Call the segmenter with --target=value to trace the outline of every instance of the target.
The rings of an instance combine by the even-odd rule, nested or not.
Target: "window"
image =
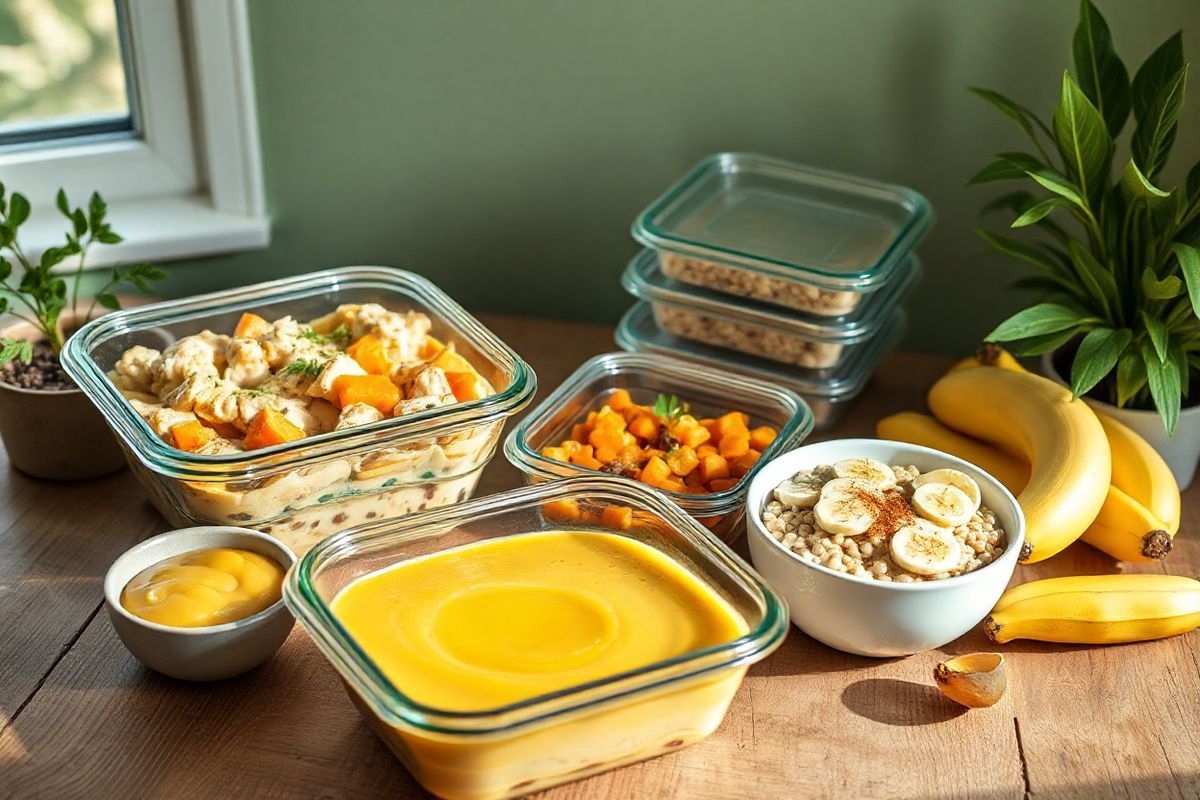
[[[51,205],[60,185],[77,204],[95,189],[109,202],[111,220],[127,241],[95,251],[90,266],[142,259],[164,259],[262,247],[269,241],[269,226],[264,210],[245,0],[12,0],[0,4],[0,180],[29,197],[36,210],[23,232],[31,252],[60,242],[62,222]]]

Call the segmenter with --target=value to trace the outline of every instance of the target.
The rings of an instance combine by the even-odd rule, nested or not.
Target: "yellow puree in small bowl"
[[[141,619],[173,627],[196,627],[217,625],[245,618],[264,610],[280,599],[284,568],[270,557],[244,549],[216,548],[187,553],[169,558],[150,567],[135,576],[123,590],[121,602],[125,609]]]
[[[746,622],[724,599],[684,567],[655,548],[624,536],[595,532],[550,531],[524,534],[484,541],[410,560],[359,578],[336,595],[331,611],[394,686],[416,702],[445,710],[478,712],[639,668],[698,649],[728,642],[746,633]]]

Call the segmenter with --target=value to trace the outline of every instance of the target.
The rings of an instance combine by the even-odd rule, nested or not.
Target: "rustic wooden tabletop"
[[[164,678],[142,667],[120,644],[102,608],[101,580],[109,564],[132,543],[170,527],[147,503],[128,472],[90,483],[56,484],[31,480],[9,469],[0,450],[0,798],[421,797],[424,793],[360,719],[328,665],[299,626],[274,660],[239,678],[212,684],[191,684]],[[694,747],[547,792],[545,798],[1070,797],[1200,797],[1200,638],[1195,634],[1163,641],[1104,648],[1018,642],[1003,647],[1010,660],[1011,688],[997,707],[969,712],[943,698],[932,686],[932,666],[949,655],[994,648],[976,631],[938,651],[900,659],[873,660],[833,651],[793,629],[779,651],[752,669],[718,732]],[[535,365],[543,397],[589,355],[613,349],[610,327],[491,316],[484,321]],[[949,362],[937,357],[898,354],[889,358],[858,402],[826,437],[871,435],[875,419],[894,410],[922,407],[924,391]],[[1194,576],[1200,573],[1200,548],[1193,533],[1200,521],[1200,487],[1185,495],[1182,533],[1165,564],[1144,568]],[[1049,562],[1018,569],[1018,579],[1118,571],[1110,559],[1080,543]],[[518,473],[499,455],[485,472],[479,495],[518,485]]]

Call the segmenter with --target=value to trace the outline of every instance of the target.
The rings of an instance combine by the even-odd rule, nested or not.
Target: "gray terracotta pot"
[[[0,382],[0,436],[12,464],[18,470],[34,477],[57,480],[76,480],[94,478],[113,473],[125,467],[125,459],[111,431],[98,410],[81,390],[49,391],[22,389]],[[34,341],[43,337],[29,324],[21,322],[0,329],[0,335]],[[79,326],[84,315],[63,311],[62,323],[68,330]]]

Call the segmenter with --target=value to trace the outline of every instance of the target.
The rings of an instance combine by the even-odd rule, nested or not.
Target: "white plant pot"
[[[1108,403],[1090,398],[1083,398],[1092,408],[1113,418],[1127,426],[1148,441],[1163,458],[1172,470],[1181,491],[1186,490],[1193,480],[1200,457],[1200,405],[1182,409],[1174,436],[1168,436],[1158,412],[1151,410],[1122,409]],[[1041,369],[1045,376],[1064,385],[1069,385],[1059,374],[1053,362],[1053,352],[1041,356]]]

